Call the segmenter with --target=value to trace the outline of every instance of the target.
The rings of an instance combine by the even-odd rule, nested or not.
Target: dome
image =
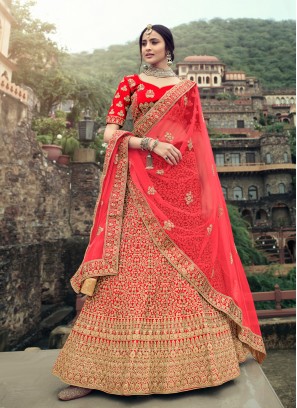
[[[185,62],[219,62],[220,64],[220,60],[217,57],[204,55],[195,55],[193,56],[189,56],[185,58],[184,59]]]

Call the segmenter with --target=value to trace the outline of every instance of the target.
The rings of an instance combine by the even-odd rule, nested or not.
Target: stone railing
[[[0,77],[0,93],[1,91],[5,94],[7,94],[11,96],[25,104],[29,103],[28,102],[28,92],[19,86],[9,81],[4,77]]]

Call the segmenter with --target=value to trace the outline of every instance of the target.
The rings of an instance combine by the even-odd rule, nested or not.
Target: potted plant
[[[74,129],[68,128],[70,129],[67,129],[61,140],[62,154],[63,155],[60,155],[58,159],[58,163],[64,165],[68,165],[71,158],[72,160],[73,158],[74,152],[80,145],[80,144],[77,138],[77,133],[75,129]]]
[[[35,118],[32,123],[32,129],[36,132],[37,136],[37,140],[41,143],[42,150],[47,151],[47,158],[53,161],[57,161],[58,157],[62,154],[62,148],[61,143],[62,139],[62,135],[66,128],[66,124],[65,119],[61,118],[43,117]]]

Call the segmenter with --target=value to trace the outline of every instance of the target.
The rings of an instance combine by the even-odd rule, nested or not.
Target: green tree
[[[255,265],[267,263],[266,258],[258,251],[254,248],[253,243],[247,228],[248,225],[240,215],[237,208],[231,205],[228,205],[228,211],[232,227],[232,230],[236,247],[238,253],[243,265],[250,265],[255,264]]]

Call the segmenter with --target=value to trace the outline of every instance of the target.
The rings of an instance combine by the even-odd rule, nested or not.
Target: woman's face
[[[142,37],[142,45],[141,52],[143,60],[151,65],[162,67],[167,67],[167,60],[166,53],[165,42],[161,35],[157,33],[154,29],[148,36],[145,31]]]

